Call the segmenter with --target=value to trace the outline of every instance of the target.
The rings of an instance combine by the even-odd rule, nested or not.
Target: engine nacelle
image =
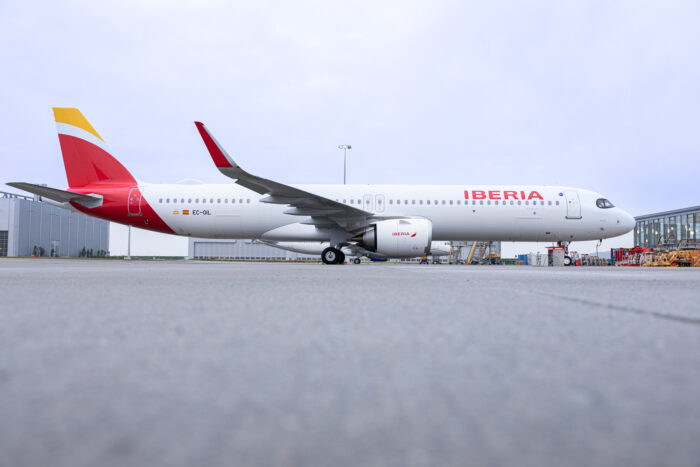
[[[429,254],[432,240],[432,221],[425,219],[397,219],[380,221],[373,225],[360,236],[353,238],[363,248],[389,258],[410,258]]]

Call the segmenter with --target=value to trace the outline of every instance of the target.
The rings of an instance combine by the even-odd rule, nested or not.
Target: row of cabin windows
[[[491,205],[493,201],[493,205],[499,205],[499,200],[477,200],[471,200],[471,205],[476,205],[478,201],[480,205]],[[441,203],[437,200],[432,200],[434,205],[455,205],[453,204],[461,205],[461,200],[448,200],[450,201],[442,200]],[[163,204],[178,203],[178,199],[160,198],[158,203]],[[500,205],[515,205],[516,201],[512,200],[508,201],[500,200]],[[401,205],[409,205],[409,200],[396,200],[394,204]],[[186,203],[200,203],[200,198],[188,198]],[[238,199],[238,204],[250,204],[251,199]],[[414,204],[424,205],[424,200],[418,200],[417,204],[415,200],[410,200],[413,206]],[[230,201],[232,205],[237,203],[237,199],[233,198]],[[532,206],[538,205],[538,200],[532,200]],[[210,198],[208,203],[214,204],[216,199]],[[221,204],[223,199],[217,198],[215,203]],[[230,199],[224,198],[222,203],[228,204]],[[350,199],[348,204],[355,204],[355,199]],[[554,204],[551,200],[546,202],[550,207]],[[185,199],[180,197],[179,202],[185,204]],[[431,205],[431,200],[425,200],[426,205]],[[525,200],[524,205],[530,205],[530,200]],[[539,201],[539,205],[544,206],[546,201]],[[521,200],[517,200],[517,205],[520,205],[524,202]],[[464,205],[469,206],[469,200],[465,200]],[[207,203],[207,199],[201,199],[201,203]],[[390,199],[388,204],[393,205],[394,200]],[[347,205],[347,199],[343,199],[342,202]],[[357,199],[357,205],[361,204],[361,200]],[[559,200],[554,202],[557,207],[559,204]],[[337,198],[336,202],[341,202]]]
[[[493,205],[506,205],[509,203],[504,200],[494,200],[472,200],[471,204],[474,205],[479,201],[478,205],[491,205],[493,201]],[[425,200],[425,205],[431,205],[431,201],[435,205],[443,204],[444,205],[460,205],[462,204],[461,200],[442,200],[441,204],[438,200]],[[547,202],[543,201],[539,201],[539,205],[545,206],[545,203],[550,206],[554,205],[559,206],[559,201],[552,202],[551,200]],[[396,200],[395,205],[409,205],[409,200]],[[417,204],[422,205],[424,204],[424,200],[410,200],[410,204],[414,205]],[[536,200],[531,200],[533,206],[538,205],[538,201]],[[350,198],[349,204],[355,204],[355,200]],[[524,205],[530,205],[530,200],[525,200]],[[393,205],[394,204],[394,200],[390,199],[388,204]],[[343,199],[341,203],[348,204],[348,203],[347,199]],[[516,204],[514,200],[510,200],[509,204],[514,205]],[[469,200],[465,200],[464,203],[465,206],[469,205]],[[522,205],[522,200],[517,200],[517,205]],[[361,200],[357,199],[357,204],[361,204]],[[337,202],[340,202],[340,199],[336,199]],[[381,200],[377,202],[381,204]]]
[[[542,206],[548,205],[550,206],[554,205],[559,206],[559,201],[552,202],[551,200],[546,202],[542,200],[538,202],[537,200],[524,200],[526,201],[518,200],[516,201],[512,200],[508,201],[504,200],[471,200],[471,205],[492,205],[490,204],[499,205],[508,205],[506,204],[515,205],[530,205],[531,202],[533,206],[541,205]],[[433,200],[432,204],[437,205],[441,204],[444,205],[448,204],[451,205],[455,204],[460,205],[462,200],[451,200],[447,201],[442,199],[441,203],[437,200]],[[407,205],[409,204],[409,200],[396,200],[395,202],[398,206],[402,204]],[[414,205],[417,204],[422,205],[424,204],[424,200],[411,200],[410,204]],[[425,200],[425,205],[431,205],[431,200]],[[467,206],[470,204],[469,200],[465,200],[463,205]],[[394,204],[394,201],[390,199],[388,204]]]
[[[182,198],[178,199],[176,198],[170,199],[172,198],[160,198],[158,202],[161,204],[179,203],[184,204],[186,199]],[[210,204],[221,204],[223,201],[223,204],[229,204],[229,199],[227,198],[222,199],[220,198],[215,199],[211,198],[208,200]],[[238,199],[232,198],[230,201],[231,204],[250,204],[251,200],[249,199]],[[193,203],[197,204],[200,203],[200,200],[199,198],[192,199],[191,197],[186,200],[187,203]],[[208,203],[206,198],[202,198],[201,203]]]

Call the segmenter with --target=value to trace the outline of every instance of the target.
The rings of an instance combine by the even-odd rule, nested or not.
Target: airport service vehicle
[[[250,174],[238,165],[201,122],[195,124],[214,163],[221,173],[236,182],[225,184],[152,184],[139,181],[110,153],[104,141],[77,108],[53,108],[69,189],[63,190],[26,183],[7,184],[93,216],[132,226],[175,235],[211,238],[249,238],[280,242],[329,242],[321,253],[324,264],[344,263],[344,246],[356,253],[379,258],[407,258],[428,255],[433,241],[470,240],[553,242],[567,245],[571,241],[604,239],[624,234],[632,230],[635,224],[634,218],[597,193],[583,189],[559,186],[395,185],[289,185]]]

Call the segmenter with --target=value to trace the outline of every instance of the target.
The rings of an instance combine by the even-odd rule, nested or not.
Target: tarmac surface
[[[0,268],[0,466],[431,466],[607,466],[700,466],[700,269],[558,268],[367,264],[342,265],[22,259],[3,259]]]

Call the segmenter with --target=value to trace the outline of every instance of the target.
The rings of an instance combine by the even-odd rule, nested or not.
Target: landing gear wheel
[[[564,260],[564,266],[572,266],[573,262],[571,257],[567,255],[565,255]]]
[[[358,257],[357,257],[353,260],[354,264],[359,264],[361,263],[361,259]]]
[[[337,264],[344,264],[345,262],[345,256],[343,252],[341,251],[340,250],[339,258]]]
[[[322,260],[324,264],[338,264],[342,261],[344,261],[344,256],[341,251],[333,247],[329,247],[322,251]]]

